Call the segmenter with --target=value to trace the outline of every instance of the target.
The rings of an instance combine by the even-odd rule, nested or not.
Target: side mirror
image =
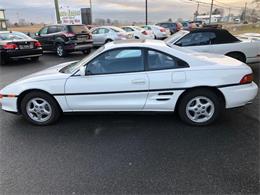
[[[40,36],[40,34],[41,33],[37,32],[36,31],[35,36]]]
[[[85,76],[86,74],[86,66],[81,66],[79,72],[81,76]]]

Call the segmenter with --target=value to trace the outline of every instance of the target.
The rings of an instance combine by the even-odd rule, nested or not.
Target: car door
[[[190,33],[186,35],[175,43],[176,45],[190,49],[200,52],[206,52],[210,53],[214,50],[213,49],[211,45],[212,42],[216,37],[215,33],[211,32],[193,32],[195,33]]]
[[[48,48],[48,27],[43,27],[36,35],[35,39],[37,39],[41,44],[44,50],[47,50]]]
[[[149,80],[149,92],[147,100],[145,105],[144,110],[173,111],[179,96],[184,90],[181,89],[185,85],[186,79],[186,74],[185,69],[190,66],[184,61],[168,54],[157,50],[149,49],[147,52],[147,73]]]
[[[109,31],[108,29],[104,28],[99,28],[97,29],[92,32],[93,40],[95,45],[100,45],[104,44],[107,38],[107,34]]]
[[[70,108],[75,111],[138,111],[142,110],[145,104],[148,93],[148,88],[149,84],[147,75],[144,71],[143,49],[138,48],[121,48],[123,49],[118,49],[106,51],[95,58],[86,64],[86,76],[73,76],[68,79],[65,87],[67,103]]]

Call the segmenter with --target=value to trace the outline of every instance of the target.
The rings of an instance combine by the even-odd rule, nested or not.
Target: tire
[[[61,114],[61,110],[54,98],[47,94],[43,92],[37,91],[29,93],[22,99],[20,107],[22,115],[23,115],[26,120],[35,125],[42,126],[49,125],[54,123],[60,118]]]
[[[82,52],[83,54],[87,54],[87,55],[91,53],[91,49],[86,49],[88,50],[83,50]]]
[[[67,56],[67,53],[64,49],[64,45],[60,44],[59,43],[56,47],[56,53],[59,57],[63,57]]]
[[[0,52],[0,65],[5,65],[7,60],[5,59],[4,58],[1,54]]]
[[[113,41],[114,40],[108,39],[105,41],[105,44]]]
[[[33,57],[32,56],[31,61],[35,62],[39,61],[39,56],[35,57]]]
[[[194,90],[187,92],[182,98],[181,96],[180,102],[178,106],[178,113],[181,119],[181,120],[190,125],[197,126],[203,126],[208,125],[212,123],[217,119],[224,108],[224,104],[222,99],[221,98],[217,96],[217,94],[210,90],[206,89],[194,89]]]
[[[135,39],[141,39],[137,36],[135,36]]]
[[[230,57],[238,60],[244,63],[246,63],[246,56],[245,58],[244,54],[235,52],[231,53],[225,54]]]

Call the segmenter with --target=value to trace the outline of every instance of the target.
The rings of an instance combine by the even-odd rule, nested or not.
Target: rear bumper
[[[69,52],[78,51],[83,51],[89,49],[91,49],[93,46],[93,41],[89,42],[83,43],[78,44],[80,43],[68,43],[66,44],[64,49]]]
[[[24,58],[37,57],[43,55],[43,50],[41,49],[29,49],[27,50],[12,50],[2,51],[1,53],[2,57],[14,59]]]
[[[231,108],[243,106],[249,103],[257,96],[258,91],[258,87],[253,81],[252,83],[243,85],[239,85],[230,87],[226,87],[218,89],[223,93],[226,103],[226,108]]]

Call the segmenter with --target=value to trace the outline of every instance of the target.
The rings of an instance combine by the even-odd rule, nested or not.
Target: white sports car
[[[253,63],[260,62],[260,45],[259,41],[254,41],[254,39],[243,39],[234,36],[224,29],[219,29],[205,28],[203,29],[197,29],[190,31],[186,31],[182,30],[172,35],[172,36],[165,40],[166,43],[171,46],[175,46],[175,45],[196,51],[201,52],[213,53],[226,55],[230,57],[234,58],[246,63]]]
[[[222,55],[194,53],[175,47],[171,48],[162,41],[148,40],[129,40],[109,43],[99,49],[79,62],[69,62],[44,70],[21,79],[7,86],[0,91],[0,97],[3,110],[16,113],[20,113],[31,123],[39,125],[47,125],[53,123],[60,117],[61,113],[103,111],[142,111],[177,112],[182,120],[189,124],[196,125],[206,125],[215,121],[224,108],[231,108],[245,105],[256,97],[258,89],[257,85],[253,82],[251,68],[242,62]]]

